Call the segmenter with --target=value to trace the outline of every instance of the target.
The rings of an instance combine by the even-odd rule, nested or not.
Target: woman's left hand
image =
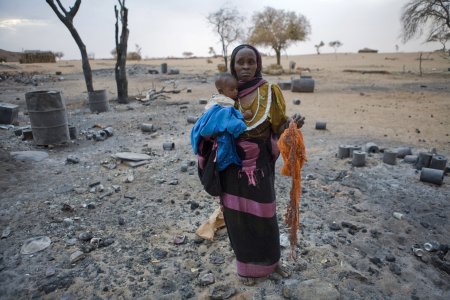
[[[298,128],[300,128],[304,125],[305,117],[302,117],[299,113],[295,113],[291,118],[292,118],[292,122],[293,120],[297,125]]]

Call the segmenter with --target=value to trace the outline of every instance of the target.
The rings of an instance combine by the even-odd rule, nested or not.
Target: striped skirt
[[[237,273],[244,277],[264,277],[275,271],[280,257],[280,250],[279,231],[276,213],[276,200],[274,188],[274,173],[275,161],[279,154],[275,139],[260,140],[256,139],[238,139],[237,144],[237,151],[242,161],[242,167],[231,165],[221,173],[221,180],[223,192],[220,197],[229,238],[237,260]]]

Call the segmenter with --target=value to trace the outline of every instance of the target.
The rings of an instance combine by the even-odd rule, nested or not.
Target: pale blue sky
[[[322,40],[326,43],[321,49],[323,54],[335,51],[327,45],[329,41],[339,40],[343,45],[337,52],[354,52],[365,47],[377,49],[381,52],[396,52],[395,45],[403,52],[429,51],[441,48],[439,43],[423,43],[423,37],[403,44],[399,38],[401,26],[400,21],[401,8],[409,0],[279,0],[275,1],[257,0],[231,0],[227,1],[211,0],[207,1],[203,0],[127,0],[126,5],[129,9],[129,51],[133,51],[136,43],[142,47],[143,57],[159,57],[176,56],[181,57],[183,52],[188,51],[197,56],[207,56],[210,45],[220,53],[219,39],[205,19],[207,15],[226,5],[237,8],[249,23],[254,12],[261,11],[267,6],[296,12],[302,14],[310,21],[312,32],[307,41],[297,43],[287,49],[287,55],[316,53],[314,46]],[[40,50],[63,51],[65,59],[80,59],[79,51],[69,32],[44,0],[0,0],[0,48],[11,51]],[[111,58],[110,52],[114,47],[114,6],[117,0],[83,0],[74,21],[75,25],[89,52],[94,53],[96,58]],[[73,5],[74,1],[62,0],[66,7]],[[263,52],[274,53],[268,49],[262,49]]]

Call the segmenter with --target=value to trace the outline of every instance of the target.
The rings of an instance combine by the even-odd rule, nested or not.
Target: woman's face
[[[257,58],[255,52],[251,49],[247,48],[243,48],[238,51],[235,58],[235,62],[234,66],[238,80],[245,81],[243,82],[249,81],[253,79],[255,75],[257,67]]]

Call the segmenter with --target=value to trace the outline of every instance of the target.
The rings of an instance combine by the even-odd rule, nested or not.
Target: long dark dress
[[[236,143],[237,152],[242,161],[242,167],[231,165],[221,173],[221,180],[223,192],[220,197],[229,238],[237,260],[237,271],[240,276],[249,277],[265,277],[274,271],[280,258],[280,252],[279,231],[276,213],[276,199],[274,187],[275,173],[275,162],[279,155],[274,130],[286,119],[284,100],[278,87],[272,88],[272,102],[267,102],[267,85],[261,88],[261,102],[255,104],[261,105],[261,118],[265,118],[264,122],[241,136]],[[266,110],[270,113],[264,115],[264,110],[267,105],[271,106]]]

